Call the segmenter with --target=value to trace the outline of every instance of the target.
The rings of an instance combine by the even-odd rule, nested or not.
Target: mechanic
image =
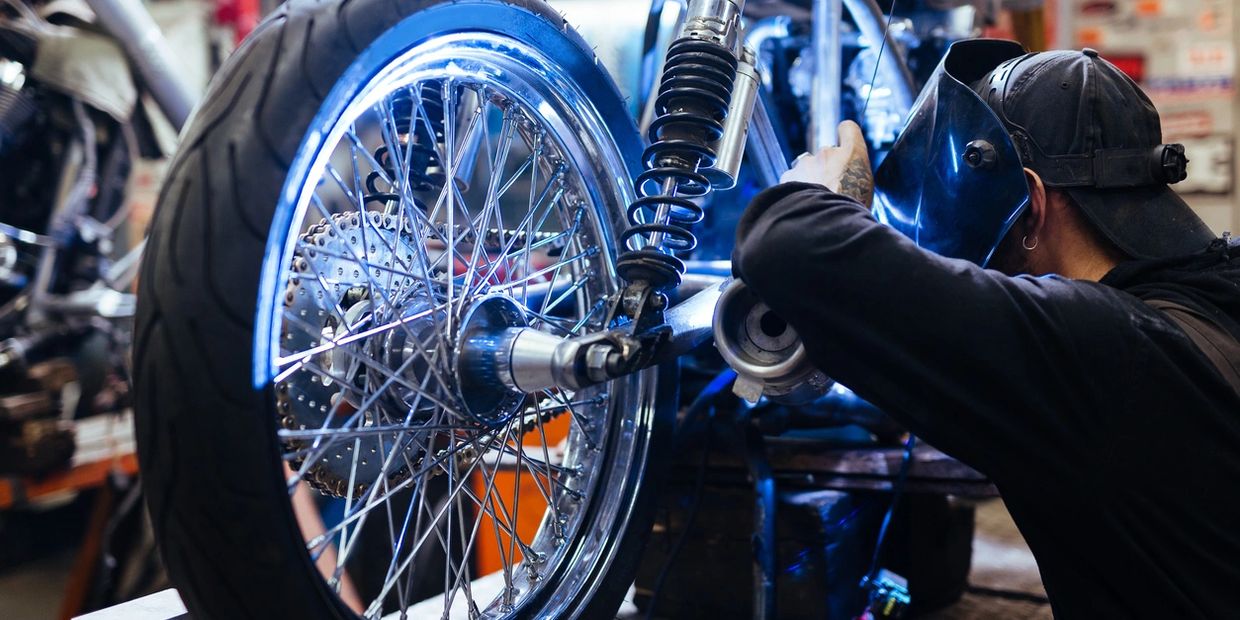
[[[1056,617],[1233,617],[1240,612],[1240,245],[1216,237],[1167,185],[1184,179],[1186,159],[1180,145],[1163,145],[1158,114],[1139,86],[1092,50],[1029,54],[1012,42],[973,40],[954,45],[919,99],[908,126],[878,171],[877,198],[863,135],[854,123],[840,125],[841,146],[800,158],[777,185],[756,196],[739,225],[734,265],[738,275],[798,332],[818,367],[929,442],[992,478],[1037,560]]]

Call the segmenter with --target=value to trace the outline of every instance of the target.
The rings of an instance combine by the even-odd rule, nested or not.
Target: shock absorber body
[[[674,253],[691,251],[698,243],[689,226],[702,220],[703,210],[694,200],[711,192],[714,168],[729,111],[733,106],[734,85],[738,76],[738,58],[741,54],[740,23],[743,0],[690,0],[682,30],[669,48],[655,102],[656,115],[648,131],[649,145],[642,157],[646,169],[635,181],[638,198],[628,209],[630,228],[620,237],[627,250],[618,259],[617,271],[631,286],[658,294],[678,286],[686,266]],[[658,296],[649,294],[637,296],[661,304]],[[641,309],[629,307],[628,314],[640,313]]]

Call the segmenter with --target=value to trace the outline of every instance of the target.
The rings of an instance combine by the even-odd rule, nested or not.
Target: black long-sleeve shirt
[[[1013,277],[927,252],[899,233],[876,222],[862,205],[813,184],[790,183],[771,188],[756,198],[740,221],[733,265],[749,286],[800,333],[811,358],[822,370],[884,410],[932,444],[992,478],[1037,559],[1055,614],[1060,617],[1233,618],[1240,610],[1240,396],[1176,324],[1137,297],[1158,296],[1158,290],[1186,291],[1193,304],[1229,328],[1240,326],[1240,251],[1230,260],[1224,247],[1207,285],[1159,285],[1159,272],[1119,268],[1100,283],[1049,277]]]

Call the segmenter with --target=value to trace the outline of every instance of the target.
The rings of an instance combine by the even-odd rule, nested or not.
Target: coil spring
[[[703,220],[704,210],[690,199],[706,196],[711,190],[710,181],[696,170],[714,165],[716,154],[711,146],[722,134],[737,66],[736,56],[730,50],[715,43],[692,38],[680,38],[670,46],[655,104],[657,115],[649,130],[650,145],[643,154],[644,171],[634,182],[639,198],[628,207],[627,214],[630,226],[620,237],[625,248],[634,239],[646,245],[637,249],[627,249],[618,259],[617,270],[627,281],[646,280],[658,291],[678,286],[686,265],[671,252],[688,252],[697,246],[697,238],[688,227]],[[656,235],[661,236],[661,243],[651,243]]]
[[[418,93],[427,122],[418,122],[411,128],[417,109],[412,94],[406,91],[394,95],[391,102],[393,123],[398,143],[405,140],[409,141],[408,151],[409,155],[407,170],[409,188],[414,191],[426,191],[443,183],[444,176],[441,170],[439,158],[434,145],[443,139],[444,111],[439,81],[432,81],[421,84]],[[374,150],[373,157],[383,170],[372,170],[364,180],[368,193],[362,197],[366,203],[376,202],[383,203],[399,201],[399,195],[378,186],[384,175],[389,179],[396,181],[396,171],[387,144]]]

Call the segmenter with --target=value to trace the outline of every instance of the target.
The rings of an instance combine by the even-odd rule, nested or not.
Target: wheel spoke
[[[607,305],[607,299],[599,299],[594,305],[569,331],[569,335],[578,335],[582,329],[588,325],[589,321],[593,319],[596,315],[600,314]]]
[[[415,543],[413,548],[407,558],[401,562],[394,573],[398,576],[409,567],[421,546],[429,536],[429,530],[434,529],[434,525],[447,513],[452,503],[448,503],[433,515],[427,532],[422,534]],[[450,496],[460,492],[469,479],[469,476],[481,461],[476,459],[462,476],[457,476],[461,479],[455,482],[450,492]],[[392,587],[390,583],[385,585],[378,598],[381,601]],[[358,518],[356,514],[345,520]],[[441,461],[437,461],[434,465],[438,466]],[[393,486],[393,492],[398,489]],[[401,484],[407,486],[407,482]]]
[[[479,511],[474,519],[467,542],[463,542],[463,557],[468,557],[474,548],[483,517],[486,513],[485,506],[478,502]],[[457,579],[451,586],[444,609],[451,609],[452,603],[456,593],[462,584],[461,578],[463,574],[458,573]],[[493,472],[491,476],[484,475],[484,488],[483,497],[489,497],[493,491],[496,477]],[[511,427],[510,423],[505,430],[505,436],[501,441],[506,443]],[[464,507],[458,507],[458,513],[463,519],[464,513]],[[492,519],[498,529],[498,519],[491,512]],[[506,570],[505,574],[509,586],[511,576]],[[467,597],[472,601],[472,595],[467,593]],[[465,587],[469,588],[468,579],[465,583]],[[471,498],[477,502],[470,491]]]
[[[490,292],[508,291],[521,286],[528,282],[531,282],[549,273],[556,272],[564,266],[584,260],[598,255],[599,251],[595,245],[569,258],[556,263],[556,264],[538,270],[517,280],[511,280],[501,285],[491,288]]]
[[[315,356],[398,328],[405,324],[430,316],[443,309],[442,305],[429,310],[412,315],[340,338],[333,339],[326,343],[289,356],[277,358],[277,365],[293,364],[277,375],[275,383],[283,382],[291,374],[305,365],[309,360]]]
[[[481,279],[477,290],[480,291],[484,287],[488,287],[499,265],[507,265],[511,268],[511,259],[515,258],[510,253],[518,239],[518,235],[514,235],[503,248],[500,253],[500,257],[493,263],[485,277]],[[534,231],[527,228],[525,232],[525,253],[526,260],[522,273],[528,273],[529,269],[528,260],[530,244],[528,242]],[[530,225],[538,208],[531,208],[517,228]],[[540,199],[545,197],[552,187],[560,183],[560,176],[549,179]],[[561,189],[546,206],[546,213],[550,211],[558,202],[563,193]],[[528,295],[528,280],[523,287],[524,295]]]
[[[544,297],[544,303],[538,314],[542,315],[546,315],[554,310],[561,303],[573,295],[590,281],[593,275],[586,275],[579,279],[567,290],[562,293],[553,301],[548,304],[545,300],[550,298]]]
[[[542,420],[543,414],[541,406],[537,399],[533,399],[537,410],[536,422],[540,440],[540,445],[543,453],[544,473],[548,482],[554,478],[551,468],[547,437],[544,429]],[[558,503],[551,495],[549,487],[545,494],[547,503],[553,514],[552,520],[555,538],[560,539],[564,537],[562,529],[561,517]],[[535,474],[535,482],[539,479]]]
[[[497,172],[503,173],[512,144],[512,139],[515,128],[511,112],[506,111],[503,117],[503,123],[499,131],[500,141],[497,153],[491,167],[491,181],[488,185],[479,227],[484,229],[492,212],[498,212],[498,198],[496,194],[500,177]],[[471,260],[466,270],[466,274],[463,290],[472,290],[471,285],[474,274],[478,268],[479,253],[483,251],[483,243],[474,242]],[[484,283],[494,271],[493,265],[489,270],[488,277],[483,279]],[[503,229],[502,222],[497,222],[497,228]],[[466,297],[462,296],[462,308],[465,302]]]

